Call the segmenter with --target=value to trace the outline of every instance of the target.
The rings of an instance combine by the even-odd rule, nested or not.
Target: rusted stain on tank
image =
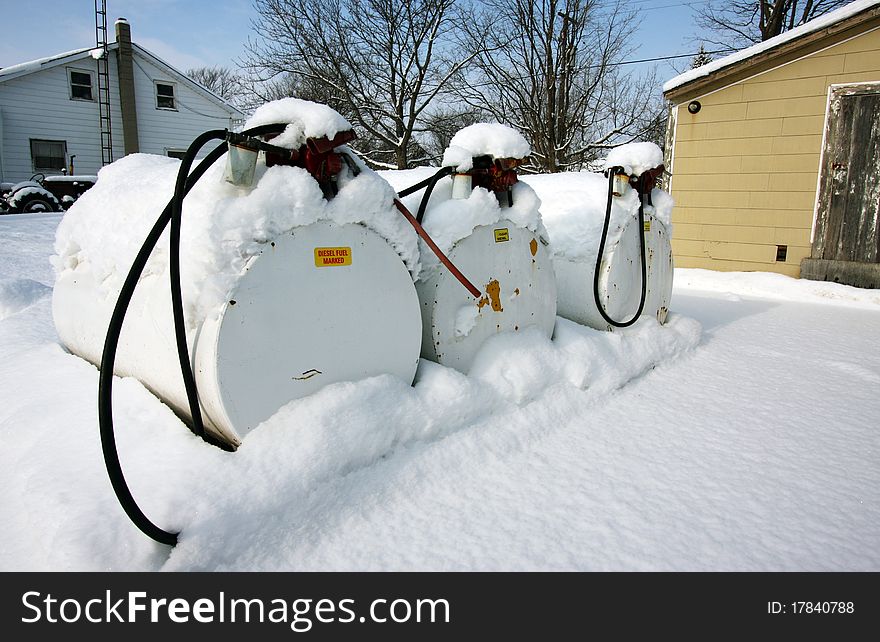
[[[515,288],[514,293],[514,294],[518,296],[520,293],[520,292],[519,288]]]
[[[530,243],[529,247],[530,247],[531,254],[534,258],[537,252],[538,246],[537,240],[533,238]]]
[[[489,304],[494,312],[502,312],[503,308],[500,301],[500,282],[494,279],[487,284],[486,289],[487,296],[482,297],[478,302],[478,308],[480,309]]]

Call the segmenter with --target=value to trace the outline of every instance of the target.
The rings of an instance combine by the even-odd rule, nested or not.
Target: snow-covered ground
[[[120,455],[132,490],[147,515],[162,527],[181,530],[180,544],[170,553],[131,526],[112,494],[101,457],[96,416],[97,369],[59,347],[51,318],[52,254],[57,215],[0,216],[0,546],[0,570],[423,570],[880,570],[880,292],[794,280],[775,275],[677,270],[671,321],[663,328],[648,320],[611,335],[560,320],[553,342],[529,332],[497,337],[481,351],[470,377],[423,360],[414,387],[388,376],[335,386],[288,405],[251,433],[237,453],[225,453],[196,439],[170,411],[133,379],[120,380],[114,388]]]

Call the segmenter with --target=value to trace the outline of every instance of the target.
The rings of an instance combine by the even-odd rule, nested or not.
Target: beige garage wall
[[[678,105],[671,185],[676,204],[673,214],[673,248],[677,266],[729,270],[763,270],[798,276],[800,260],[810,255],[810,241],[828,89],[831,84],[880,81],[880,28],[710,94],[693,98],[700,101],[703,107],[695,116],[686,111],[689,100]],[[788,245],[786,262],[777,262],[777,245]]]

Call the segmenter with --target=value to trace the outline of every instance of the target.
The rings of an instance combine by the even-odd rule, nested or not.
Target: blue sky
[[[107,0],[109,40],[113,41],[113,21],[123,15],[131,24],[133,40],[183,71],[193,67],[212,65],[235,66],[234,62],[243,52],[247,37],[253,34],[250,22],[254,12],[251,0]],[[40,0],[36,2],[3,2],[4,35],[0,41],[0,67],[7,66],[95,44],[94,0]],[[705,4],[708,0],[630,0],[628,6],[641,9],[632,37],[633,52],[629,59],[637,59],[691,52],[699,47],[689,40],[698,32],[692,20],[694,7]],[[659,81],[663,81],[677,74],[671,65],[662,63],[658,68]],[[679,61],[678,66],[687,65],[687,61]]]

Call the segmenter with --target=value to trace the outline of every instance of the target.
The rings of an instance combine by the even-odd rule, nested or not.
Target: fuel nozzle
[[[225,169],[223,177],[225,181],[233,184],[239,187],[250,187],[253,183],[255,171],[259,150],[243,144],[239,144],[228,141],[228,150]]]
[[[628,174],[625,168],[619,166],[615,166],[607,168],[604,173],[605,177],[613,176],[611,191],[614,197],[621,197],[626,195],[630,188],[634,189],[641,195],[650,197],[650,193],[660,178],[665,172],[665,168],[663,164],[657,166],[643,171],[639,173]]]
[[[352,169],[353,175],[358,173],[356,166],[344,152],[337,152],[336,148],[357,138],[353,130],[345,130],[336,134],[332,140],[327,137],[309,138],[299,149],[291,149],[270,144],[258,138],[246,136],[233,132],[227,134],[228,151],[226,169],[224,173],[224,180],[241,187],[250,187],[253,183],[256,165],[260,151],[264,151],[267,168],[277,165],[300,167],[308,171],[319,184],[326,198],[331,199],[338,192],[337,177],[345,164]]]
[[[605,174],[606,176],[613,175],[611,190],[614,197],[621,197],[625,195],[630,188],[630,177],[626,172],[624,168],[619,166],[607,168]]]
[[[491,154],[472,157],[472,168],[466,172],[456,172],[453,178],[453,198],[467,198],[474,187],[482,187],[494,193],[500,202],[502,193],[506,193],[508,206],[513,206],[512,187],[518,180],[516,168],[525,163],[526,159],[518,158],[494,158]]]
[[[249,187],[253,185],[255,170],[260,150],[290,156],[292,150],[277,146],[271,145],[257,138],[243,135],[235,132],[228,132],[226,137],[228,148],[226,166],[223,177],[228,182],[239,187]]]

